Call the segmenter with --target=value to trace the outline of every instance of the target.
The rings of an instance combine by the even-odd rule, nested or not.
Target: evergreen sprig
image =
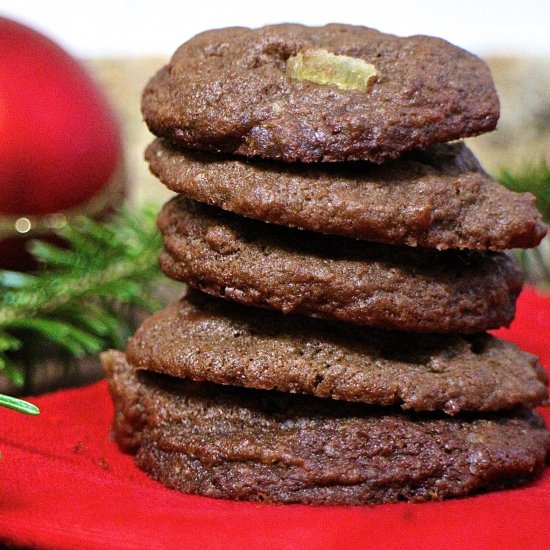
[[[550,223],[550,164],[544,160],[537,163],[531,163],[524,165],[521,170],[513,172],[509,170],[502,170],[498,178],[501,183],[512,191],[521,192],[530,192],[536,196],[537,200],[537,207],[541,213],[546,223]]]
[[[40,269],[32,274],[10,271],[0,271],[0,370],[5,372],[15,384],[21,386],[24,382],[24,375],[13,360],[13,354],[29,346],[35,347],[45,340],[75,357],[97,353],[110,346],[122,347],[131,330],[123,307],[134,305],[151,311],[157,305],[152,297],[153,282],[159,278],[158,259],[161,248],[161,237],[156,229],[155,214],[152,209],[145,208],[138,211],[123,210],[110,222],[98,222],[84,217],[76,219],[56,233],[68,243],[66,248],[39,241],[32,241],[31,251],[40,264]],[[5,396],[0,396],[0,404],[21,410],[27,407]]]
[[[537,197],[537,207],[546,223],[550,223],[550,164],[544,160],[537,163],[525,164],[522,169],[518,171],[502,170],[498,178],[502,184],[513,191],[520,192],[530,192]],[[546,288],[550,288],[550,241],[548,235],[537,248],[523,250],[516,250],[515,254],[526,276],[527,281]]]

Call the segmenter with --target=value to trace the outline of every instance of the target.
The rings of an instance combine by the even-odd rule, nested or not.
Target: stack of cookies
[[[165,245],[160,264],[166,275],[188,284],[187,296],[146,320],[129,343],[126,354],[111,351],[102,357],[116,408],[114,436],[123,449],[135,453],[138,466],[166,485],[187,492],[223,498],[291,502],[351,504],[447,498],[523,484],[541,473],[550,445],[550,434],[533,408],[548,399],[546,375],[536,358],[484,332],[510,323],[523,278],[505,248],[535,246],[546,233],[531,195],[511,193],[487,175],[463,142],[445,143],[494,129],[499,115],[498,99],[487,66],[476,57],[440,39],[421,36],[402,38],[344,24],[312,29],[298,25],[276,25],[259,29],[233,28],[206,32],[183,44],[148,85],[142,98],[145,121],[158,137],[145,153],[154,174],[179,195],[163,207],[158,219]]]

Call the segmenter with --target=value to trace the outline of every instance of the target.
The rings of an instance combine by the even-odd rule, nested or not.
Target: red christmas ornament
[[[13,258],[7,258],[8,252],[20,257],[24,244],[17,236],[42,234],[76,214],[99,215],[120,201],[123,195],[122,159],[119,127],[106,99],[82,65],[52,41],[39,33],[19,23],[0,17],[0,239],[0,265],[14,267]]]

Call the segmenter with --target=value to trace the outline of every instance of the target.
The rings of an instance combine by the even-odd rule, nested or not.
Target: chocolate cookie
[[[522,277],[511,258],[504,253],[462,252],[392,246],[316,234],[248,219],[177,196],[165,205],[158,218],[166,249],[161,256],[161,267],[168,276],[183,281],[208,293],[250,305],[390,329],[420,332],[469,333],[508,324],[513,317],[515,300],[521,288]]]
[[[321,504],[359,504],[405,500],[433,500],[463,496],[480,491],[521,485],[541,473],[550,443],[550,435],[537,413],[496,414],[481,418],[442,418],[435,415],[414,415],[309,397],[196,383],[143,372],[137,374],[120,352],[108,352],[102,358],[116,409],[114,436],[123,448],[135,453],[138,466],[167,486],[187,492],[232,499]]]
[[[485,334],[470,336],[448,335],[418,335],[376,330],[263,311],[212,298],[193,290],[188,296],[146,320],[128,343],[127,358],[133,366],[178,377],[221,384],[261,389],[276,389],[284,392],[312,394],[319,397],[381,405],[395,405],[419,411],[440,410],[453,414],[463,411],[489,411],[514,407],[538,405],[548,397],[546,374],[535,357],[520,350],[514,345]]]
[[[499,103],[488,67],[477,57],[439,38],[423,36],[397,37],[364,27],[334,24],[321,27],[284,24],[254,29],[238,27],[203,32],[180,46],[167,66],[160,70],[147,85],[142,98],[142,112],[151,132],[186,147],[297,162],[364,160],[378,163],[398,156],[405,151],[482,133],[495,128],[499,115]],[[315,56],[325,56],[309,75],[293,71],[297,61],[305,61]],[[374,66],[372,76],[366,76],[366,90],[346,81],[349,75],[364,72],[368,63]]]
[[[473,154],[463,143],[437,145],[423,152],[408,153],[399,160],[387,162],[382,166],[359,162],[324,165],[285,164],[278,162],[242,160],[205,153],[178,149],[165,140],[158,139],[147,148],[146,155],[152,172],[173,191],[245,216],[269,222],[330,234],[386,243],[445,249],[483,249],[498,250],[536,246],[547,231],[535,206],[535,197],[529,193],[514,193],[501,186],[483,171]]]

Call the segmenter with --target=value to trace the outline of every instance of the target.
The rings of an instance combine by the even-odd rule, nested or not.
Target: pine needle
[[[13,397],[0,394],[0,406],[1,406],[20,412],[31,415],[38,415],[40,411],[37,406],[33,404],[23,400]]]

